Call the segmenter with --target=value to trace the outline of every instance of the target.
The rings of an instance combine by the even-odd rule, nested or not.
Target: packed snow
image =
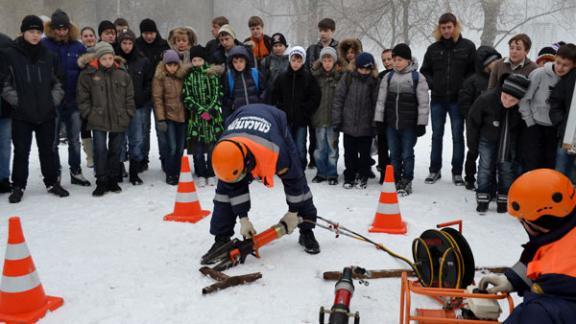
[[[229,276],[261,271],[263,278],[253,283],[202,296],[201,289],[215,282],[198,271],[200,258],[213,243],[213,237],[209,234],[210,216],[196,224],[165,222],[162,217],[172,211],[176,188],[165,184],[155,149],[155,138],[153,134],[150,170],[142,174],[144,185],[121,184],[123,191],[119,194],[110,193],[101,198],[91,197],[93,187],[70,186],[68,171],[63,172],[63,185],[72,195],[67,198],[57,198],[47,193],[42,183],[36,149],[31,154],[29,185],[20,204],[8,204],[7,195],[0,196],[0,226],[1,248],[5,250],[8,216],[21,216],[26,239],[45,290],[48,294],[65,298],[64,306],[43,318],[44,323],[318,323],[319,306],[332,307],[335,282],[323,281],[323,271],[340,270],[345,266],[357,265],[370,269],[399,269],[408,266],[369,245],[346,237],[335,238],[334,234],[322,229],[315,230],[323,252],[317,255],[307,255],[299,245],[297,232],[260,249],[261,258],[248,257],[246,263],[225,271]],[[430,132],[417,141],[414,194],[399,199],[402,216],[408,227],[407,235],[369,234],[368,229],[374,217],[381,187],[373,179],[366,190],[348,189],[323,183],[310,185],[320,215],[357,231],[411,259],[411,242],[423,232],[439,223],[459,219],[464,221],[463,232],[474,252],[476,264],[480,266],[506,266],[516,263],[527,237],[520,225],[510,215],[496,214],[494,205],[486,216],[476,215],[474,193],[452,184],[450,175],[451,139],[448,121],[444,142],[444,157],[443,178],[434,185],[423,184],[429,168]],[[360,313],[361,323],[399,323],[400,279],[375,279],[366,287],[357,283],[351,309]],[[257,230],[262,231],[277,223],[287,210],[282,186],[279,181],[275,188],[269,190],[257,182],[251,185],[252,209],[249,216]],[[211,210],[214,187],[197,188],[202,206]],[[438,306],[425,299],[417,299],[418,304],[433,308]],[[67,161],[67,146],[60,145],[61,161]],[[341,147],[339,172],[343,170],[343,151]],[[84,173],[93,181],[92,171],[84,167]],[[316,170],[306,170],[307,178],[311,180]]]

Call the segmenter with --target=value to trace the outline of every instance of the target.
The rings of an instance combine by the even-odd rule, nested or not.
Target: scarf
[[[207,68],[206,64],[201,67],[193,67],[184,81],[183,96],[184,94],[184,104],[189,113],[190,117],[187,128],[187,139],[201,143],[212,144],[216,142],[224,129],[221,104],[221,100],[223,93],[218,76],[209,76],[206,72]]]
[[[258,61],[268,56],[269,55],[269,51],[265,43],[264,36],[263,36],[259,39],[251,38],[254,44],[253,51],[254,56]]]

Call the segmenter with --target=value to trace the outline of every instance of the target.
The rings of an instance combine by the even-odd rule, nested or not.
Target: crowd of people
[[[143,184],[139,174],[149,169],[151,127],[155,127],[162,170],[168,185],[178,185],[181,157],[185,151],[192,156],[199,186],[216,186],[216,180],[211,161],[212,150],[225,129],[225,121],[234,111],[247,104],[266,103],[284,111],[302,168],[316,168],[312,182],[338,186],[339,139],[342,132],[344,154],[343,187],[364,189],[373,177],[382,183],[386,164],[393,164],[398,193],[405,195],[412,193],[416,141],[425,134],[430,119],[432,138],[429,171],[424,183],[433,184],[441,178],[445,123],[449,116],[453,144],[451,168],[453,185],[476,191],[478,213],[486,213],[490,200],[497,200],[497,212],[505,212],[508,190],[513,180],[525,172],[539,168],[554,168],[571,177],[574,170],[576,148],[564,138],[576,76],[576,45],[560,42],[541,49],[535,63],[528,58],[532,43],[528,34],[518,34],[509,39],[509,53],[505,58],[491,46],[479,46],[463,37],[457,17],[449,12],[441,16],[434,32],[435,42],[428,47],[420,67],[409,45],[401,43],[379,54],[385,69],[379,73],[374,55],[363,50],[362,42],[356,38],[334,39],[336,22],[326,17],[318,23],[319,41],[305,48],[288,42],[282,33],[266,34],[262,18],[254,16],[247,21],[251,36],[241,42],[225,16],[212,19],[212,39],[204,47],[198,43],[198,36],[192,27],[182,26],[171,29],[166,39],[162,38],[155,21],[146,18],[139,23],[139,37],[123,18],[102,21],[96,30],[89,26],[78,28],[64,11],[57,9],[46,22],[34,15],[25,16],[21,24],[21,35],[13,40],[4,35],[0,37],[0,82],[2,100],[0,108],[0,192],[8,193],[11,204],[21,202],[27,185],[29,157],[34,133],[44,182],[49,193],[62,197],[70,195],[62,186],[62,165],[58,152],[61,133],[65,133],[71,185],[92,186],[84,175],[87,168],[93,168],[96,179],[94,196],[123,191],[119,185],[125,178],[133,185]],[[373,146],[379,153],[376,161],[371,154]],[[80,157],[84,150],[85,168]]]

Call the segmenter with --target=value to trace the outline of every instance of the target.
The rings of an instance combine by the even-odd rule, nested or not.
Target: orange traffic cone
[[[63,299],[59,297],[46,296],[25,241],[19,217],[11,217],[9,220],[9,234],[4,266],[0,287],[0,321],[10,323],[33,323],[45,316],[48,310],[53,311],[63,305]]]
[[[406,225],[402,220],[399,207],[394,177],[394,170],[392,165],[387,165],[386,169],[385,178],[382,187],[378,205],[374,220],[369,232],[395,234],[405,234],[407,231]]]
[[[175,205],[173,213],[169,214],[164,217],[164,221],[169,221],[188,222],[195,223],[199,221],[210,214],[210,211],[202,210],[197,194],[190,167],[188,156],[184,155],[182,158],[181,169]]]

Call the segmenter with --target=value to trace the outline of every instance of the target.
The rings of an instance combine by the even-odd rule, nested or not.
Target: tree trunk
[[[407,44],[408,45],[410,45],[410,36],[409,9],[411,1],[412,0],[403,0],[402,3],[402,34],[403,42]]]
[[[481,37],[481,45],[486,45],[493,46],[496,39],[497,33],[497,20],[501,10],[502,0],[482,0],[482,7],[484,14],[484,24],[483,31]]]

